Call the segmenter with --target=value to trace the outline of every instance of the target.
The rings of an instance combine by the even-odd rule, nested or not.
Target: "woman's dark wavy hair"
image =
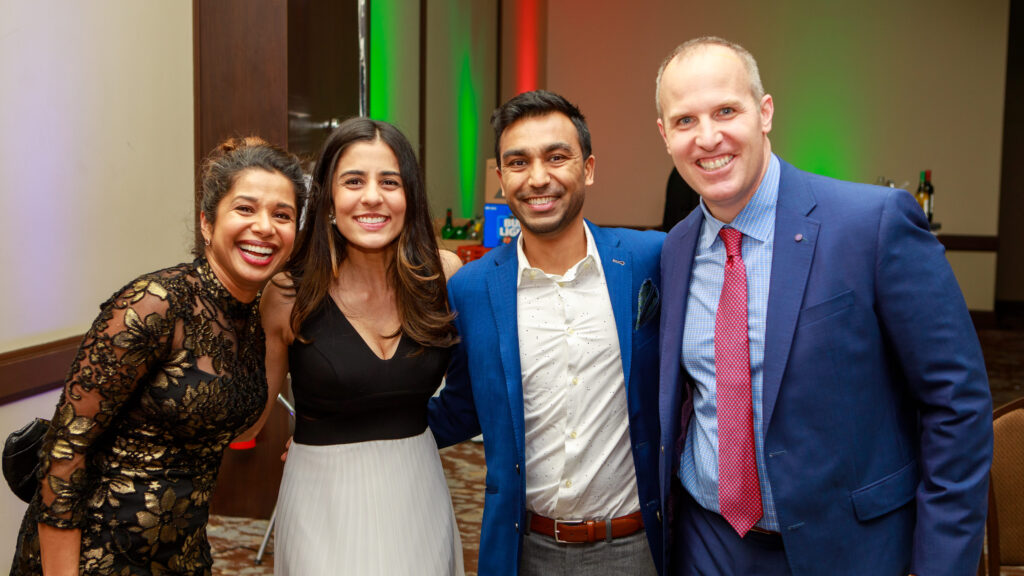
[[[301,333],[302,324],[324,301],[346,255],[348,241],[328,219],[334,210],[333,195],[334,176],[340,158],[354,143],[383,141],[397,157],[406,201],[404,225],[394,243],[394,256],[388,265],[388,282],[395,292],[401,327],[393,336],[402,333],[424,346],[448,347],[459,341],[452,322],[453,316],[448,307],[446,282],[434,233],[422,175],[412,147],[404,135],[391,124],[362,117],[345,120],[325,141],[313,172],[305,225],[299,232],[294,253],[285,267],[296,297],[290,320],[291,329],[298,340],[306,342]]]
[[[214,148],[203,161],[201,175],[201,185],[198,191],[197,205],[200,211],[212,226],[216,223],[218,205],[231,189],[241,174],[247,170],[255,168],[282,174],[292,185],[295,193],[296,221],[299,221],[306,196],[306,187],[299,158],[257,136],[229,137]],[[202,256],[206,250],[201,237],[197,235],[193,253],[196,257]]]

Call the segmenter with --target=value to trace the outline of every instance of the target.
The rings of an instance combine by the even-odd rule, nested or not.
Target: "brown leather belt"
[[[592,520],[573,522],[555,520],[531,513],[531,518],[529,524],[530,530],[553,538],[559,543],[586,543],[609,539],[607,522],[603,520],[596,521]],[[615,539],[633,534],[643,529],[642,515],[639,511],[628,515],[611,519],[610,539]]]

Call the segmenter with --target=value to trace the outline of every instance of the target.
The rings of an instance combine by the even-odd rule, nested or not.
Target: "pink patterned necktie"
[[[754,442],[748,333],[748,316],[746,274],[741,252],[742,232],[732,228],[722,228],[719,233],[727,250],[723,284],[716,317],[714,341],[719,452],[719,502],[721,514],[742,538],[761,518],[763,513],[756,461]]]

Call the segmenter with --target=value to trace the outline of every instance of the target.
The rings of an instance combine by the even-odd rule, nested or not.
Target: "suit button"
[[[515,465],[515,469],[518,475],[520,472],[520,467],[518,463]]]
[[[660,449],[661,454],[664,454],[665,450],[664,445],[662,445],[661,444]]]
[[[514,524],[515,530],[517,533],[519,530],[519,524],[518,522]]]
[[[660,524],[661,520],[661,515],[660,510],[657,510],[656,513],[656,517]]]

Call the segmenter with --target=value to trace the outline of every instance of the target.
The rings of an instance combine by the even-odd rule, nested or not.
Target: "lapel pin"
[[[618,264],[622,266],[625,266],[625,262],[621,260],[613,259],[612,258],[612,262]]]
[[[803,235],[799,233],[795,235],[794,240],[797,242],[801,242],[803,239]]]

